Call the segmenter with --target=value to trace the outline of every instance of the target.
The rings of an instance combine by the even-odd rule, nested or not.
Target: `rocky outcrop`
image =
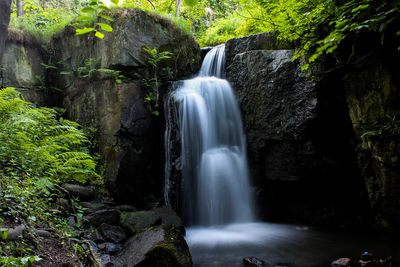
[[[357,145],[358,163],[364,179],[375,221],[379,226],[387,228],[398,228],[400,224],[400,158],[400,80],[398,76],[400,69],[397,64],[399,56],[395,57],[396,53],[386,52],[379,51],[356,65],[346,73],[343,79],[347,94],[347,102],[351,120],[357,139]]]
[[[358,214],[362,206],[362,184],[357,171],[354,149],[351,145],[352,131],[346,107],[344,91],[338,89],[331,97],[333,83],[317,83],[301,71],[301,63],[292,61],[293,52],[288,44],[277,41],[272,33],[229,40],[226,44],[227,77],[237,92],[242,111],[247,142],[249,161],[252,173],[255,195],[261,207],[264,218],[270,220],[283,220],[342,224],[350,215]],[[343,198],[350,200],[354,205],[347,205]]]
[[[10,8],[11,4],[11,0],[5,0],[0,3],[0,66],[2,61],[5,44],[10,17],[10,13],[11,9]]]
[[[141,233],[133,237],[126,242],[122,251],[118,254],[118,258],[122,260],[128,267],[132,266],[143,267],[188,267],[192,266],[192,260],[188,248],[181,232],[172,226],[159,226]]]
[[[58,92],[52,88],[46,87],[46,68],[42,64],[46,62],[46,55],[41,45],[34,37],[17,30],[9,30],[3,57],[3,69],[0,73],[0,85],[4,87],[15,87],[23,94],[26,100],[37,104],[51,106],[59,104],[61,98]]]
[[[154,78],[162,85],[165,81],[185,78],[198,70],[200,58],[200,49],[197,43],[169,20],[138,10],[120,9],[108,14],[114,18],[112,34],[107,32],[103,40],[89,36],[74,36],[74,30],[70,28],[54,38],[51,45],[58,62],[56,71],[50,71],[48,79],[65,92],[64,103],[69,118],[77,121],[85,127],[98,130],[91,133],[97,145],[94,149],[99,151],[102,156],[105,167],[105,174],[110,191],[117,201],[133,204],[137,208],[148,208],[156,206],[162,195],[163,146],[162,139],[162,116],[156,116],[160,112],[154,103],[163,93],[161,85],[158,92],[154,91]],[[149,56],[143,48],[155,48],[159,52],[168,51],[172,53],[171,58],[160,61],[156,74],[147,61]],[[107,69],[117,75],[123,75],[121,83],[115,83],[117,77],[98,70]],[[151,92],[153,99],[146,99]],[[162,106],[161,99],[156,105]]]

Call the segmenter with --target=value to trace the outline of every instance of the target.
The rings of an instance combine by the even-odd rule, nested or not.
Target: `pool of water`
[[[243,257],[253,256],[272,263],[293,267],[327,267],[333,260],[343,257],[347,257],[358,260],[362,252],[367,251],[374,254],[377,258],[385,258],[392,255],[395,263],[400,263],[400,246],[399,237],[384,234],[372,233],[361,231],[352,231],[319,229],[307,226],[264,223],[243,223],[203,228],[197,227],[191,227],[187,229],[186,238],[193,258],[194,266],[199,267],[226,267],[243,266],[242,261]]]

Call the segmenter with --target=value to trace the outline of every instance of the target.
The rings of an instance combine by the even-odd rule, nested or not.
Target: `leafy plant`
[[[41,258],[37,256],[16,257],[12,257],[1,256],[0,259],[0,265],[3,266],[7,266],[26,267],[31,267],[34,262],[37,262],[41,260]]]
[[[77,23],[84,26],[83,28],[76,28],[76,35],[80,35],[89,33],[94,32],[96,37],[102,39],[104,38],[104,32],[112,32],[113,30],[112,26],[107,23],[95,22],[100,18],[110,22],[114,20],[105,14],[101,14],[101,10],[107,12],[111,10],[100,0],[91,0],[88,6],[81,9],[81,15],[75,19]],[[119,0],[110,0],[114,5],[118,4]]]
[[[159,79],[158,77],[159,63],[164,60],[171,58],[172,53],[168,51],[159,52],[157,48],[144,47],[143,50],[148,54],[147,61],[152,70],[149,78],[143,80],[144,85],[149,89],[145,98],[145,102],[149,103],[151,107],[153,114],[157,116],[160,114],[158,110],[159,106]]]
[[[91,78],[95,77],[95,75],[100,73],[104,75],[106,78],[109,77],[113,78],[116,83],[118,84],[122,83],[122,80],[126,77],[121,74],[121,71],[105,68],[98,68],[99,62],[99,60],[95,58],[86,58],[80,66],[78,66],[76,70],[63,71],[59,74],[65,75],[69,75],[73,76],[75,75],[80,78],[87,78],[91,79]]]
[[[264,10],[264,15],[262,19],[267,20],[279,33],[280,38],[292,41],[298,41],[301,45],[295,54],[294,59],[301,57],[306,57],[308,62],[302,68],[307,69],[309,65],[322,55],[331,53],[336,50],[340,43],[348,36],[355,32],[366,31],[381,33],[382,42],[385,42],[385,34],[386,30],[398,21],[398,14],[400,11],[400,1],[362,0],[352,0],[348,1],[334,0],[305,0],[301,1],[291,0],[284,1],[278,0],[271,1],[265,0],[256,0]],[[400,30],[396,34],[400,36]]]
[[[84,183],[90,179],[94,179],[98,178],[98,174],[94,171],[96,165],[91,156],[81,151],[87,141],[82,131],[78,129],[78,124],[61,118],[57,118],[58,114],[54,109],[46,108],[34,108],[30,103],[26,102],[14,88],[6,88],[0,90],[0,118],[2,122],[0,125],[0,165],[3,169],[14,168],[24,170],[25,174],[51,178],[55,180],[64,181],[73,180]]]

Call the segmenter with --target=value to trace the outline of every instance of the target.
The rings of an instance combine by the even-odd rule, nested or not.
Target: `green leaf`
[[[96,9],[91,7],[86,7],[82,9],[81,12],[84,13],[89,13],[96,12]]]
[[[74,35],[80,35],[85,34],[90,32],[95,31],[95,29],[90,27],[91,28],[84,27],[86,28],[80,29],[76,29],[76,34]]]
[[[96,31],[95,36],[101,39],[103,39],[104,38],[104,34],[98,31]]]
[[[8,236],[9,229],[4,230],[0,229],[0,236],[2,240],[6,240]]]
[[[111,4],[112,3],[116,5],[118,5],[119,1],[120,0],[111,0]]]
[[[102,14],[98,14],[98,17],[100,17],[109,21],[113,21],[114,20],[110,17]]]
[[[63,71],[59,73],[62,75],[71,75],[74,73],[70,71]]]
[[[90,21],[94,20],[94,18],[87,16],[82,15],[76,18],[77,23],[78,22],[83,21]]]
[[[367,4],[364,5],[361,5],[351,10],[352,13],[354,13],[367,8],[370,6]]]
[[[102,5],[98,7],[98,10],[102,10],[106,12],[109,12],[111,10],[109,8],[103,5]]]
[[[198,0],[184,0],[184,4],[187,6],[192,7],[196,6],[198,2]]]
[[[100,26],[102,30],[109,32],[112,32],[113,30],[113,29],[110,25],[103,23],[97,23],[95,24]]]

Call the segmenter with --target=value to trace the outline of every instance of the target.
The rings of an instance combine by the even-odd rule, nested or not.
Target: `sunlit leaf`
[[[95,31],[95,29],[90,27],[91,28],[84,27],[86,28],[80,29],[76,29],[76,35],[80,35],[85,34],[90,32]]]
[[[113,30],[113,29],[110,25],[103,23],[97,23],[95,24],[100,26],[102,30],[109,32],[112,32]]]
[[[184,0],[184,4],[187,6],[192,7],[196,6],[198,4],[198,0]]]
[[[91,17],[82,15],[76,18],[77,23],[78,22],[83,21],[91,21],[94,19]]]
[[[81,10],[82,13],[89,13],[96,12],[96,9],[95,9],[91,7],[86,7]]]
[[[113,21],[114,20],[110,17],[102,14],[99,14],[98,17],[100,17],[109,21]]]
[[[95,36],[101,39],[103,39],[104,38],[104,34],[98,31],[96,31]]]

